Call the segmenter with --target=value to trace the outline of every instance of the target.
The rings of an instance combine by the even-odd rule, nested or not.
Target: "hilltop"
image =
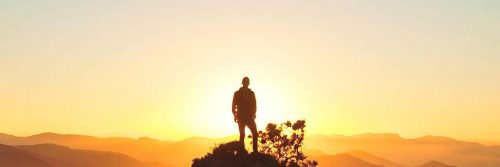
[[[228,143],[222,144],[213,149],[210,153],[200,158],[193,159],[192,167],[268,167],[272,166],[277,167],[281,166],[278,162],[273,156],[266,154],[257,153],[253,154],[249,154],[246,150],[241,148],[239,141],[234,141]]]

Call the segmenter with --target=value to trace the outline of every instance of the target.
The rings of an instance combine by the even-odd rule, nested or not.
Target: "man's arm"
[[[236,103],[237,101],[237,92],[235,92],[233,96],[232,105],[232,111],[233,115],[236,115],[236,111],[237,107]]]
[[[256,110],[257,108],[256,103],[256,99],[255,94],[252,90],[251,96],[252,108],[252,114],[255,120],[256,114]]]

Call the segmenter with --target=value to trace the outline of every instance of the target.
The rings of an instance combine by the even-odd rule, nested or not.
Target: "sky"
[[[500,1],[434,0],[410,1],[372,0],[301,0],[251,1],[218,0],[182,1],[109,1],[79,0],[57,1],[6,1],[0,3],[0,132],[23,136],[46,132],[81,134],[100,136],[151,137],[176,140],[194,136],[220,137],[239,133],[231,112],[232,95],[241,85],[241,80],[245,75],[250,78],[250,87],[257,95],[257,125],[260,130],[269,122],[279,123],[288,120],[306,119],[307,134],[323,134],[398,133],[405,137],[418,137],[426,135],[438,135],[470,140],[500,141],[500,30]]]

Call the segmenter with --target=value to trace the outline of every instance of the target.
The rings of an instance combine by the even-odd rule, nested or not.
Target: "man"
[[[243,86],[239,90],[234,93],[232,104],[232,111],[235,120],[238,124],[240,135],[240,143],[244,149],[245,128],[246,126],[251,130],[253,142],[253,152],[256,153],[258,152],[257,147],[257,135],[258,137],[257,130],[255,121],[256,115],[256,101],[254,92],[248,88],[250,81],[248,77],[244,77],[242,81]]]

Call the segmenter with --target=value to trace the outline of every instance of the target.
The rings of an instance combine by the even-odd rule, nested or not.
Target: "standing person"
[[[235,120],[238,124],[240,135],[240,142],[243,148],[244,148],[245,129],[246,125],[250,130],[252,134],[253,144],[253,152],[256,153],[258,152],[257,147],[257,129],[255,121],[256,115],[256,100],[254,92],[249,88],[250,81],[248,77],[244,77],[242,81],[242,86],[239,90],[234,93],[232,104],[232,111]]]

